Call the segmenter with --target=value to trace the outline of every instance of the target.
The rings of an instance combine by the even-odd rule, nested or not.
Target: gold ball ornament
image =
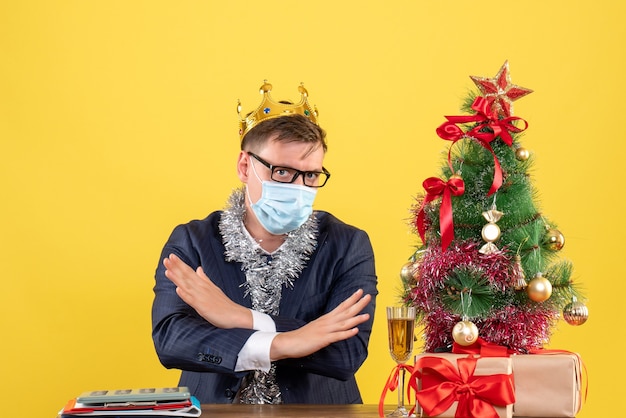
[[[402,266],[400,274],[403,281],[406,282],[410,282],[413,278],[413,263],[411,262],[407,262]]]
[[[562,249],[565,243],[565,239],[563,235],[559,230],[551,228],[552,229],[548,229],[544,238],[544,243],[546,247],[550,250],[554,251],[558,251]]]
[[[452,334],[454,341],[458,344],[462,346],[467,346],[471,345],[477,341],[479,334],[478,329],[474,323],[468,320],[464,320],[459,322],[453,327]]]
[[[587,321],[589,314],[587,306],[580,302],[579,302],[574,298],[572,302],[565,306],[563,310],[563,317],[566,322],[571,325],[576,326],[584,324]]]
[[[552,285],[550,281],[542,276],[541,273],[537,273],[537,275],[529,282],[526,290],[530,299],[536,302],[540,303],[545,301],[551,297],[552,291]]]
[[[404,264],[401,270],[401,277],[404,282],[413,285],[417,284],[419,280],[419,264],[418,260],[413,262],[408,262]]]
[[[526,149],[522,147],[520,147],[516,149],[515,154],[516,158],[520,161],[524,161],[528,160],[529,156],[530,156],[530,152]]]

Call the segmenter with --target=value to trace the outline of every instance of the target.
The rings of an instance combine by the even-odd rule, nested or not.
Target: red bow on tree
[[[450,140],[454,143],[463,138],[473,138],[493,155],[494,161],[494,177],[488,195],[489,196],[500,188],[503,182],[502,171],[498,160],[490,144],[495,138],[499,137],[506,145],[511,146],[513,142],[511,132],[518,133],[524,131],[528,126],[527,122],[522,118],[510,116],[500,120],[496,111],[492,109],[493,104],[493,100],[478,96],[474,101],[471,107],[477,113],[470,116],[446,116],[447,122],[445,122],[437,128],[436,132],[443,140]],[[476,126],[466,132],[456,124],[464,124],[476,121]],[[524,124],[524,128],[518,128],[511,122],[521,120]],[[451,146],[448,155],[448,164],[453,172],[454,172],[451,162]]]
[[[416,219],[416,225],[423,243],[426,243],[425,238],[424,211],[425,205],[432,201],[438,197],[443,196],[440,208],[440,229],[442,250],[445,250],[452,241],[454,237],[453,215],[452,211],[451,196],[459,196],[464,193],[465,187],[463,179],[457,176],[452,176],[447,182],[435,177],[431,177],[424,180],[423,184],[426,194],[423,200]]]

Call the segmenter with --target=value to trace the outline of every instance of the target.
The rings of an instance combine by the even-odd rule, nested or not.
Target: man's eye
[[[281,179],[285,179],[293,177],[293,172],[290,170],[286,168],[276,168],[274,172],[275,176]]]

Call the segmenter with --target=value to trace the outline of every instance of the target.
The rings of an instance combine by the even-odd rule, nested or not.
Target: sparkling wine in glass
[[[389,350],[392,358],[399,364],[404,364],[410,359],[413,349],[415,318],[415,307],[397,306],[399,307],[387,307],[388,336],[389,344]],[[407,417],[408,413],[404,405],[404,384],[405,370],[403,369],[399,372],[398,393],[398,403],[397,407],[394,411],[387,415],[387,417]]]

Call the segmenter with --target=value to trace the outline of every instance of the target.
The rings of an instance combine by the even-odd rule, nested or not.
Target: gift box
[[[515,400],[512,369],[512,361],[510,357],[480,357],[475,355],[444,353],[424,353],[416,356],[410,383],[416,389],[416,410],[423,416],[450,417],[488,417],[511,418],[513,414],[513,404]]]
[[[575,417],[581,408],[582,402],[582,385],[581,362],[580,358],[577,354],[556,352],[549,354],[539,354],[517,355],[511,356],[513,368],[516,400],[513,409],[515,417]]]

